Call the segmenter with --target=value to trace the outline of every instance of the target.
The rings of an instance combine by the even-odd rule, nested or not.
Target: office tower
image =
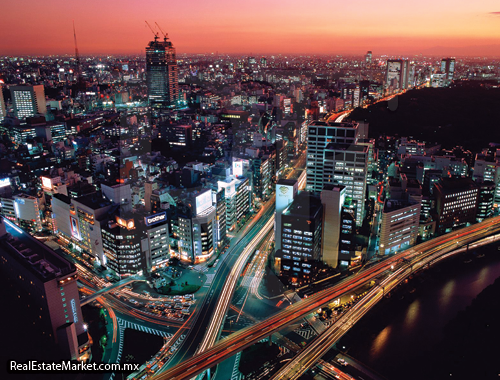
[[[485,181],[487,182],[478,183],[479,190],[478,191],[478,205],[476,217],[476,221],[480,222],[489,217],[493,215],[494,196],[495,190],[495,183],[491,181]]]
[[[138,273],[150,273],[166,265],[170,257],[168,221],[166,211],[153,214],[144,214],[122,213],[114,216],[114,220],[112,220],[102,226],[102,241],[107,267],[120,277]]]
[[[276,197],[275,230],[275,251],[281,249],[281,222],[282,212],[292,203],[294,198],[298,192],[298,183],[296,180],[284,179],[280,179],[276,185]]]
[[[380,235],[379,254],[384,255],[403,250],[415,244],[418,235],[421,205],[417,203],[412,203],[406,200],[386,199],[382,213],[382,217]]]
[[[324,161],[325,157],[325,149],[329,143],[337,143],[356,144],[358,141],[358,123],[329,123],[321,121],[315,121],[308,126],[307,141],[307,184],[306,189],[310,191],[320,192],[323,188],[325,181],[323,174]]]
[[[478,185],[471,179],[472,178],[442,178],[439,182],[435,184],[433,193],[436,200],[436,210],[438,215],[437,226],[437,230],[442,233],[450,232],[454,229],[463,227],[471,223],[475,222],[478,202]]]
[[[410,75],[409,60],[387,60],[386,79],[386,87],[392,87],[393,90],[400,90],[407,89],[409,84],[409,73]]]
[[[13,104],[15,117],[21,120],[25,120],[28,117],[32,117],[38,114],[44,115],[47,113],[44,87],[43,85],[27,86],[11,86],[10,89],[12,102]]]
[[[441,62],[441,67],[440,69],[441,73],[445,74],[445,77],[447,81],[451,81],[454,79],[455,63],[455,59],[453,58],[443,58]]]
[[[0,87],[0,123],[2,123],[6,115],[6,110],[4,98],[3,93],[3,89],[1,84]]]
[[[365,56],[365,62],[368,66],[369,65],[372,63],[372,51],[368,51],[366,55]]]
[[[281,257],[277,254],[277,261],[280,262],[281,269],[280,273],[288,282],[291,286],[298,286],[310,282],[313,278],[317,270],[317,264],[321,257],[323,212],[323,206],[319,197],[307,192],[302,192],[297,195],[292,202],[282,213],[281,226]]]
[[[322,260],[326,263],[334,268],[336,268],[339,262],[339,246],[340,232],[342,208],[345,201],[345,186],[337,186],[330,184],[326,184],[320,194],[321,200],[324,209],[323,224],[322,251]]]
[[[146,49],[146,80],[148,92],[148,100],[150,105],[156,107],[174,107],[177,103],[179,95],[178,82],[178,75],[175,49],[171,41],[165,36],[164,41],[159,41],[157,36],[154,41],[150,41]]]
[[[44,244],[31,236],[4,218],[0,218],[0,265],[2,269],[2,275],[11,279],[28,297],[30,306],[35,310],[36,319],[32,323],[38,326],[57,343],[66,357],[76,360],[87,360],[90,356],[90,345],[88,336],[85,330],[81,309],[77,281],[78,275],[75,265],[64,259]],[[34,342],[26,342],[27,345]]]

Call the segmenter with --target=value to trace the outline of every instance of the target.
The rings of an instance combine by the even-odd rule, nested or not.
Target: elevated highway
[[[259,323],[236,332],[224,340],[169,369],[155,376],[155,379],[175,380],[191,378],[225,360],[240,351],[292,323],[304,317],[340,296],[353,291],[360,286],[374,280],[379,284],[370,291],[370,297],[363,298],[363,302],[358,303],[356,308],[352,308],[349,313],[358,310],[359,319],[369,308],[364,302],[371,302],[375,304],[384,292],[414,271],[434,262],[460,247],[478,240],[500,232],[500,217],[495,217],[462,229],[425,242],[399,253],[388,259],[368,267],[356,274],[344,279],[334,286],[316,293]],[[346,324],[343,328],[344,334],[352,324]],[[395,275],[404,277],[394,277]]]

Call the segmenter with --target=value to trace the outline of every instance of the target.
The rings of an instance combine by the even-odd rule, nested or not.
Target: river
[[[345,340],[348,347],[347,353],[389,380],[403,380],[421,379],[419,367],[427,364],[426,358],[432,354],[433,346],[443,338],[442,329],[459,311],[464,310],[481,291],[500,277],[500,253],[495,246],[489,246],[475,252],[486,256],[473,258],[472,262],[466,263],[463,257],[452,258],[428,270],[392,294],[390,298],[383,301],[358,324],[351,330]]]

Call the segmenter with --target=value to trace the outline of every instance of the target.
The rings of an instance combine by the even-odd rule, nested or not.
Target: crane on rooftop
[[[157,41],[159,37],[158,36],[158,32],[155,32],[148,22],[146,20],[145,22],[150,29],[154,35],[154,37],[155,35],[154,40]]]
[[[155,22],[156,25],[164,37],[164,41],[166,41],[168,38],[168,34],[164,32],[163,31],[160,26],[159,26],[157,22]]]

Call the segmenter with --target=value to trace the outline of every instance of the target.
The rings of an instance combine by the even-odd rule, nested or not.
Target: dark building
[[[39,324],[45,335],[51,337],[60,348],[62,353],[67,359],[88,360],[90,356],[90,346],[81,311],[77,282],[78,276],[76,266],[60,256],[47,246],[5,219],[0,218],[0,266],[2,275],[14,281],[19,289],[23,289],[23,294],[37,314],[33,324]],[[25,343],[30,345],[35,341]]]
[[[493,211],[495,188],[495,183],[491,181],[486,181],[478,184],[479,188],[478,193],[478,202],[476,220],[478,223],[489,217],[493,216]]]
[[[151,106],[166,107],[175,107],[179,97],[178,76],[175,48],[165,35],[164,41],[158,41],[157,35],[152,42],[151,40],[146,48],[146,80],[148,92],[148,101]]]
[[[470,223],[476,222],[476,215],[478,203],[478,186],[473,182],[471,178],[442,178],[439,182],[434,185],[434,196],[436,201],[437,223],[437,228],[438,232],[443,233],[449,232],[454,229],[463,227]]]
[[[303,192],[298,194],[290,205],[283,211],[281,219],[281,253],[276,254],[281,261],[281,275],[291,286],[299,286],[308,283],[312,281],[317,271],[317,265],[321,257],[321,247],[323,208],[320,198],[307,192]]]

